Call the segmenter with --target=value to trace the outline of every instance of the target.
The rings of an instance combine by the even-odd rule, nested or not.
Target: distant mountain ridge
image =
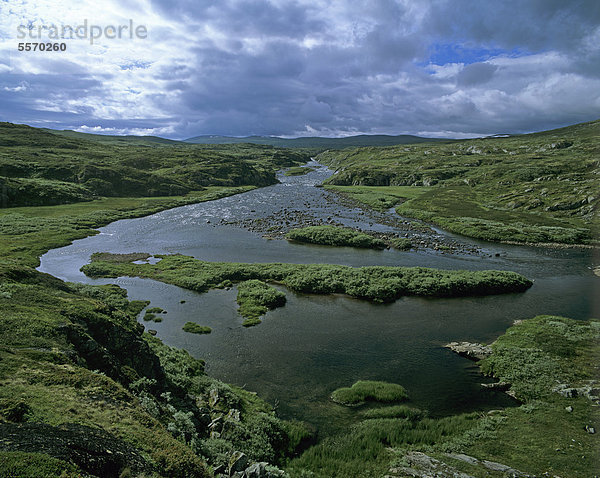
[[[338,149],[350,147],[377,146],[390,146],[402,144],[411,144],[429,142],[442,142],[455,141],[451,139],[427,138],[411,135],[369,135],[364,134],[339,138],[313,137],[284,138],[273,136],[257,136],[237,137],[214,135],[202,135],[186,139],[184,142],[198,144],[226,144],[249,143],[290,148],[319,148]]]
[[[163,144],[174,144],[182,142],[155,136],[119,135],[107,135],[103,134],[79,132],[72,130],[58,130],[46,128],[38,128],[41,130],[50,133],[55,134],[74,139],[78,139],[98,141],[109,143],[138,144],[150,144],[154,143]]]

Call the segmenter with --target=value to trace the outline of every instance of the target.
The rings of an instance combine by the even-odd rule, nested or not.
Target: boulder
[[[248,464],[248,457],[242,452],[238,451],[234,451],[231,456],[229,460],[229,474],[232,475],[237,472],[243,472]]]

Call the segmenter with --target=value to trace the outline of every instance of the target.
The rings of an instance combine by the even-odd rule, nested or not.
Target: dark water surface
[[[232,226],[217,225],[219,221],[268,216],[284,208],[304,210],[320,218],[333,217],[344,224],[381,231],[394,230],[360,214],[360,210],[346,207],[327,199],[331,193],[315,186],[332,173],[316,164],[318,170],[301,177],[280,177],[281,184],[206,203],[181,207],[142,218],[118,221],[100,229],[100,234],[48,252],[42,257],[40,270],[69,281],[92,283],[116,283],[128,290],[130,299],[147,299],[168,311],[161,323],[146,324],[167,344],[187,349],[194,356],[206,359],[208,373],[227,382],[245,386],[278,407],[281,417],[307,420],[326,432],[334,431],[355,417],[356,412],[334,404],[327,398],[336,387],[348,386],[360,379],[383,380],[402,384],[409,391],[412,405],[430,410],[433,415],[494,408],[511,404],[506,395],[482,389],[477,366],[441,347],[449,340],[491,342],[516,320],[549,313],[583,320],[594,315],[594,293],[600,281],[591,272],[592,251],[575,249],[550,249],[485,243],[460,237],[460,241],[482,248],[481,255],[452,255],[433,252],[378,251],[301,245],[263,239],[260,235]],[[268,313],[260,326],[243,329],[235,301],[236,291],[216,290],[201,294],[146,279],[128,278],[91,280],[78,271],[96,251],[122,252],[181,253],[207,261],[329,263],[357,266],[370,265],[415,266],[470,270],[493,269],[514,270],[536,281],[526,293],[476,298],[433,299],[403,298],[392,304],[376,305],[342,296],[299,295],[285,289],[288,300],[284,307]],[[204,336],[185,333],[180,328],[189,320],[212,327],[212,334]]]

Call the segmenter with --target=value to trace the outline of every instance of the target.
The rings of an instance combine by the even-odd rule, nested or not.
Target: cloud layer
[[[600,118],[600,3],[596,1],[518,0],[483,2],[472,0],[375,1],[275,0],[238,1],[150,0],[106,0],[100,5],[92,0],[0,1],[0,120],[41,126],[120,134],[154,134],[178,139],[201,134],[249,135],[254,134],[335,136],[362,133],[412,134],[463,137],[505,132],[528,132]],[[86,18],[91,26],[145,25],[148,38],[96,39],[66,39],[67,52],[19,52],[17,43],[36,39],[17,39],[19,25],[35,28],[51,25],[80,25]]]

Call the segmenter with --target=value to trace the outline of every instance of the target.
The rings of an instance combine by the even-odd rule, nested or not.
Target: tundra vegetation
[[[2,207],[52,205],[88,201],[102,197],[153,197],[185,196],[202,190],[208,186],[263,186],[276,183],[276,170],[301,164],[310,160],[310,154],[302,150],[282,150],[272,146],[243,144],[231,145],[203,145],[138,138],[120,139],[45,130],[7,123],[0,123],[0,203]]]
[[[538,243],[598,244],[598,217],[596,213],[599,199],[598,188],[600,141],[600,120],[540,133],[502,138],[489,138],[442,143],[435,143],[382,147],[371,147],[325,151],[317,156],[316,160],[337,170],[326,182],[329,189],[348,195],[374,208],[385,209],[395,207],[398,214],[438,225],[451,232],[486,240]]]

